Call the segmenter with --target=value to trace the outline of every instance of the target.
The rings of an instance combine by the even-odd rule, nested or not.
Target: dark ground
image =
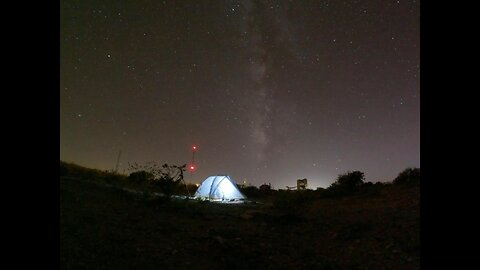
[[[109,187],[90,181],[71,178],[60,178],[60,205],[61,269],[287,269],[419,269],[419,186],[410,187],[387,185],[378,194],[341,198],[319,198],[303,203],[303,207],[290,206],[280,206],[267,200],[263,203],[239,205],[228,205],[191,201],[179,201],[167,202]]]

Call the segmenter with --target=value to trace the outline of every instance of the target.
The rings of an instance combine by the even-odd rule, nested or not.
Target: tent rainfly
[[[205,199],[213,201],[233,201],[244,200],[246,197],[239,191],[237,186],[235,182],[231,180],[230,176],[223,175],[218,176],[210,176],[205,179],[198,188],[195,194],[195,198]]]

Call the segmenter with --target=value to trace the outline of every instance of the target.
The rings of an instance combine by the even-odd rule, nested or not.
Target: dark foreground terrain
[[[191,201],[174,201],[170,202],[105,186],[88,180],[60,177],[61,269],[282,269],[419,269],[419,186],[384,186],[378,193],[340,198],[314,198],[297,205],[272,199],[256,204],[228,205]]]

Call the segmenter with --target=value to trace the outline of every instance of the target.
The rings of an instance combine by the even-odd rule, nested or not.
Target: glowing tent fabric
[[[246,197],[239,191],[237,186],[235,182],[231,180],[230,176],[208,176],[202,183],[197,190],[195,194],[195,198],[200,198],[217,201],[227,201],[242,200]]]

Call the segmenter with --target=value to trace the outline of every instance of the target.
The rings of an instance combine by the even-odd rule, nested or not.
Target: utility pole
[[[118,168],[121,154],[121,150],[120,149],[119,154],[117,160],[115,169],[115,173],[118,173]]]
[[[192,146],[192,163],[191,163],[193,167],[195,163],[194,164],[195,160],[194,162],[195,153],[197,149],[197,146],[193,145],[195,146]]]

